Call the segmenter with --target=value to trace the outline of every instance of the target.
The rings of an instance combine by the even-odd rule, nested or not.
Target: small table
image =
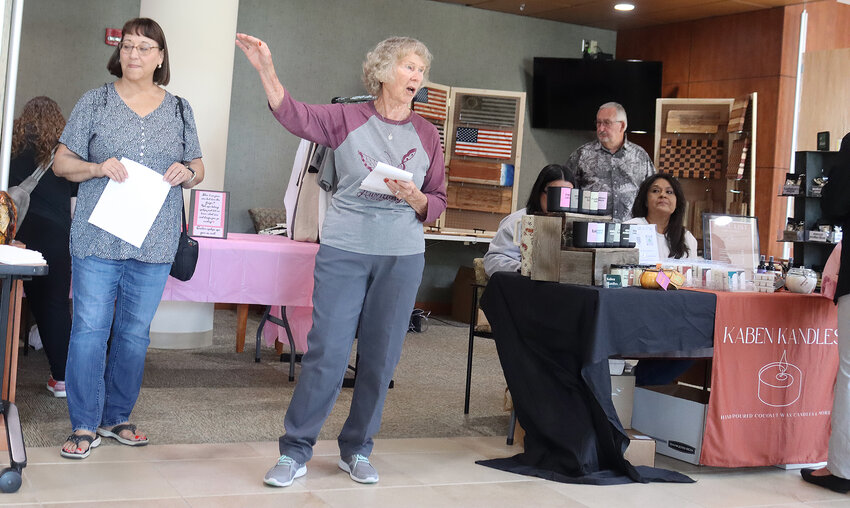
[[[48,265],[16,265],[0,264],[0,327],[5,336],[5,340],[0,341],[0,355],[4,362],[4,369],[0,377],[0,387],[2,387],[2,414],[6,431],[11,466],[0,471],[0,491],[7,493],[15,492],[20,488],[22,480],[21,473],[27,462],[25,447],[18,410],[13,401],[17,366],[18,332],[20,313],[20,300],[22,293],[22,280],[34,276],[42,276],[48,273]]]
[[[168,300],[237,304],[238,318],[236,351],[241,353],[244,349],[248,307],[251,303],[266,306],[287,306],[291,311],[289,319],[292,326],[295,344],[303,350],[306,346],[306,334],[312,324],[309,310],[312,306],[313,272],[318,244],[297,242],[283,236],[229,233],[227,239],[196,238],[200,244],[197,268],[191,280],[183,282],[169,277],[162,298]]]

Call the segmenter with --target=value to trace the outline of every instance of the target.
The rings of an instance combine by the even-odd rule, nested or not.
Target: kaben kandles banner
[[[815,295],[790,294],[717,293],[711,392],[700,463],[711,466],[738,467],[822,462],[826,461],[834,385],[838,363],[836,310],[831,300]]]

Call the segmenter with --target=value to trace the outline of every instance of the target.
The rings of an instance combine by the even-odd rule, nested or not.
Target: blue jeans
[[[68,409],[73,430],[95,431],[99,426],[111,426],[128,421],[141,387],[146,353],[150,340],[150,325],[162,296],[171,264],[147,263],[135,260],[111,260],[90,256],[84,258],[72,257],[73,317],[66,371],[66,386]],[[112,337],[107,357],[107,345],[111,331]]]

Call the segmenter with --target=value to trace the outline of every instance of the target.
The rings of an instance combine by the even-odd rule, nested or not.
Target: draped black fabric
[[[712,346],[716,298],[713,294],[691,291],[660,291],[635,288],[612,289],[534,281],[515,273],[496,273],[489,281],[480,304],[492,327],[499,356],[519,421],[526,431],[525,452],[509,458],[478,461],[480,465],[566,483],[605,484],[658,481],[693,482],[690,478],[677,472],[643,466],[634,467],[622,457],[629,442],[612,404],[608,356],[617,355],[695,351]]]

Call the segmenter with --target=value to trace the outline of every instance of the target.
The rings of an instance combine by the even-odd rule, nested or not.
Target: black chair
[[[479,323],[479,314],[481,314],[478,305],[478,301],[486,285],[488,278],[484,270],[483,258],[474,258],[473,265],[475,276],[475,281],[471,286],[472,295],[471,304],[471,310],[469,324],[469,334],[467,367],[465,388],[464,415],[469,414],[469,410],[471,386],[471,379],[474,342],[475,337],[493,339],[493,335],[489,323],[485,322]],[[514,409],[512,409],[507,437],[507,445],[512,445],[516,422],[516,414]]]

